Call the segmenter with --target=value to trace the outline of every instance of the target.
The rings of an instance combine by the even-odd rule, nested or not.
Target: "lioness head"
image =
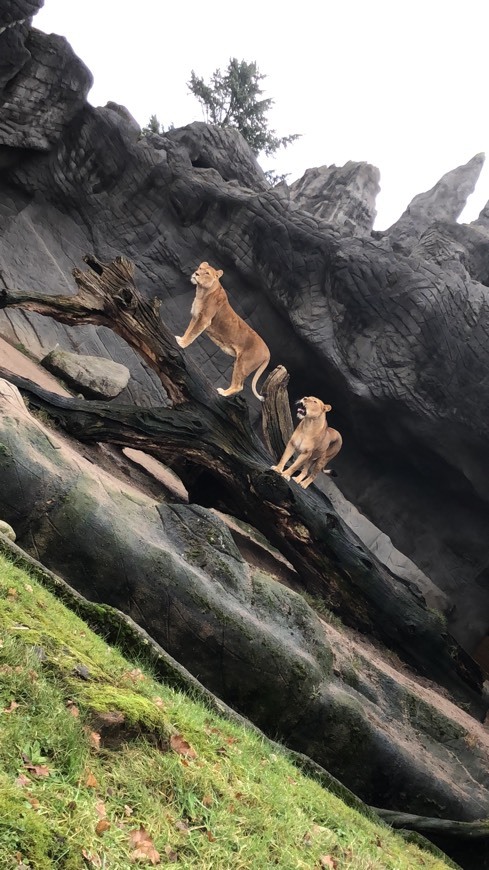
[[[297,402],[297,416],[300,420],[307,416],[308,417],[316,418],[327,412],[332,410],[332,406],[324,403],[319,399],[315,397],[305,397]]]
[[[205,289],[211,289],[217,282],[218,284],[220,278],[223,274],[223,270],[217,270],[212,267],[206,262],[202,262],[191,276],[191,282],[196,285],[203,287]]]

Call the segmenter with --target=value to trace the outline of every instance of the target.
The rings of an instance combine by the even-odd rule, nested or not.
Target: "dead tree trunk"
[[[295,566],[304,589],[320,598],[349,625],[376,636],[414,667],[446,688],[478,716],[485,710],[480,696],[482,681],[478,666],[445,631],[441,618],[426,608],[422,595],[382,566],[338,517],[327,498],[316,491],[305,491],[270,470],[272,458],[252,430],[243,398],[223,399],[175,344],[174,337],[159,317],[160,301],[144,302],[134,282],[134,264],[122,256],[107,265],[88,255],[89,272],[73,271],[79,290],[75,296],[38,296],[4,289],[0,295],[0,307],[17,307],[49,315],[67,324],[92,323],[112,328],[147,361],[160,378],[173,407],[148,409],[58,397],[8,373],[3,373],[65,429],[80,440],[110,443],[138,448],[171,465],[175,457],[186,462],[188,480],[180,464],[180,472],[194,502],[220,508],[255,525]],[[269,398],[265,405],[267,440],[276,458],[291,426],[285,403],[285,370],[281,368],[268,379]],[[273,405],[280,407],[277,424]]]

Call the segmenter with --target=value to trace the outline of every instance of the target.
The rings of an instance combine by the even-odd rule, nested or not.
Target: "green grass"
[[[0,868],[51,868],[130,868],[156,861],[156,848],[162,866],[223,870],[336,867],[340,870],[414,870],[438,870],[451,865],[407,842],[382,824],[375,824],[296,769],[279,749],[255,732],[221,718],[187,696],[155,681],[141,662],[129,662],[26,573],[0,555]],[[118,711],[121,725],[114,734],[104,723],[105,712]],[[142,829],[143,843],[138,856],[134,833]]]

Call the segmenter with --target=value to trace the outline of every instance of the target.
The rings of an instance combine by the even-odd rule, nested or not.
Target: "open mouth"
[[[196,284],[198,283],[198,280],[195,273],[191,275],[191,283]]]
[[[306,410],[305,406],[301,403],[298,403],[297,411],[296,412],[297,416],[299,419],[303,419],[306,415]]]

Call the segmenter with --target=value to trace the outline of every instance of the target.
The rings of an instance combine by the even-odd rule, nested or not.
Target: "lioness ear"
[[[216,271],[216,277],[219,278],[223,275],[223,270],[219,269],[217,270]]]
[[[328,404],[323,403],[323,408],[325,412],[328,412],[332,410],[332,406]]]

